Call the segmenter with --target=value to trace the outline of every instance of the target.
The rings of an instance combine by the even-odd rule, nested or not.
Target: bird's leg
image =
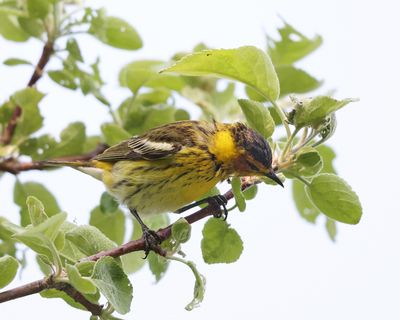
[[[218,207],[222,207],[223,210],[220,210],[218,213],[214,214],[214,217],[219,218],[223,215],[225,221],[228,215],[228,211],[226,207],[227,201],[227,199],[222,195],[216,195],[214,196],[208,197],[195,202],[181,208],[174,212],[179,214],[184,212],[190,209],[205,203],[207,203],[210,205],[217,205]]]
[[[209,198],[206,198],[200,200],[192,203],[181,208],[175,211],[174,213],[180,214],[184,212],[202,204],[208,203]]]
[[[131,214],[136,218],[140,225],[142,230],[143,237],[145,244],[145,255],[144,259],[146,259],[150,251],[152,250],[160,254],[162,254],[162,250],[159,245],[161,244],[161,240],[157,233],[153,230],[149,229],[145,223],[143,222],[138,213],[135,209],[130,209]]]

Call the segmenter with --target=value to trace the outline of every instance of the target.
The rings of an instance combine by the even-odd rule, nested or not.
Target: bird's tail
[[[41,164],[46,167],[46,166],[51,167],[63,167],[65,166],[70,167],[89,175],[98,180],[102,181],[103,177],[103,170],[94,165],[94,162],[89,160],[47,160],[45,161],[41,161]]]

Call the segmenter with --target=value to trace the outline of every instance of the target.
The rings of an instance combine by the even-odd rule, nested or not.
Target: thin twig
[[[0,171],[7,172],[15,175],[20,173],[20,172],[32,170],[41,170],[50,167],[46,163],[42,161],[22,162],[14,158],[3,161],[0,164]],[[80,155],[74,156],[61,157],[50,160],[71,161],[83,161],[92,159],[95,156],[103,152],[108,146],[101,143],[92,151],[88,153]]]
[[[29,81],[28,82],[27,86],[31,87],[36,84],[37,81],[42,77],[43,71],[49,60],[54,50],[54,43],[49,41],[45,43],[43,48],[42,53],[39,60]],[[0,144],[7,145],[11,142],[18,120],[22,114],[22,108],[17,105],[14,110],[10,120],[9,121],[0,138]]]

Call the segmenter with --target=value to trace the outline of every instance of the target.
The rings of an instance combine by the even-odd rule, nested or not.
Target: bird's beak
[[[274,181],[281,186],[284,187],[284,184],[283,183],[278,177],[273,170],[272,168],[267,174],[266,172],[266,176]]]

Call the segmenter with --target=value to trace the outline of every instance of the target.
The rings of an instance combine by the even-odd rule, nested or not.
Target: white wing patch
[[[150,152],[159,151],[163,151],[165,152],[172,151],[177,147],[172,144],[167,142],[156,142],[145,139],[138,139],[130,142],[128,146],[135,150],[134,151],[138,153],[143,154]]]

